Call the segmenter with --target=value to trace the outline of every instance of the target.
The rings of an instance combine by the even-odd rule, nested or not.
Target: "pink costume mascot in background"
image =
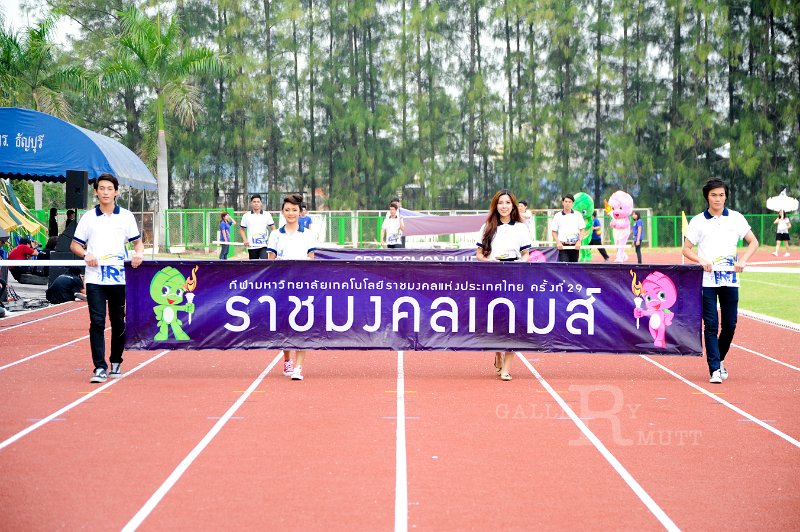
[[[630,217],[633,211],[633,198],[626,192],[619,190],[612,194],[605,206],[606,212],[611,214],[612,218],[610,225],[616,250],[615,262],[626,262],[628,258],[624,248],[630,234]]]

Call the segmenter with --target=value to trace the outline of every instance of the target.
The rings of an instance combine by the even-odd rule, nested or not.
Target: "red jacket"
[[[25,244],[20,244],[12,250],[9,254],[8,260],[27,260],[37,252],[33,248]]]

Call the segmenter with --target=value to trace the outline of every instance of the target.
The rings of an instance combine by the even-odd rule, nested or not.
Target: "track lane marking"
[[[787,367],[796,371],[800,371],[800,368],[787,363],[776,359],[769,356],[739,345],[732,342],[731,346],[758,356],[777,363]]]
[[[394,528],[395,532],[408,532],[408,496],[407,473],[406,432],[405,423],[406,419],[404,399],[404,352],[399,350],[397,354],[396,417],[396,465],[395,488],[395,517]]]
[[[37,422],[0,443],[0,450],[1,450],[49,422],[54,420],[63,414],[86,401],[94,396],[102,393],[111,386],[124,379],[170,352],[170,350],[166,350],[141,363],[129,371],[124,373],[119,379],[110,379],[107,383],[102,385],[96,389]]]
[[[586,425],[583,421],[569,406],[563,399],[538,372],[522,353],[515,352],[523,363],[535,377],[540,384],[544,387],[583,434],[594,446],[632,490],[636,496],[640,499],[666,530],[677,532],[681,531],[678,527],[658,504],[652,498],[602,442]]]
[[[690,381],[677,373],[655,361],[646,355],[638,355],[642,358],[705,395],[711,398],[749,420],[768,430],[794,446],[800,448],[800,441],[777,429],[765,423],[761,420],[723,399]]]
[[[47,316],[33,320],[24,322],[6,327],[0,327],[0,333],[11,330],[16,328],[35,323],[54,317],[62,316],[69,313],[86,308],[86,305],[81,305],[73,309],[67,310],[60,312]],[[43,310],[51,307],[45,307],[42,309],[36,309],[39,310]],[[7,319],[8,318],[14,317],[7,315]],[[36,311],[30,311],[35,313]]]
[[[38,353],[29,356],[8,364],[0,366],[0,371],[2,371],[13,366],[27,361],[58,349],[75,343],[89,338],[89,334],[82,337],[59,345]],[[110,329],[110,327],[104,328],[104,333]]]
[[[219,419],[191,451],[184,458],[161,485],[123,528],[123,532],[129,532],[137,529],[167,494],[196,459],[211,442],[247,399],[263,381],[266,376],[283,357],[282,350],[275,357],[237,400]]]
[[[794,332],[800,332],[800,324],[758,313],[744,309],[739,309],[738,314],[739,316],[751,319],[751,320],[777,327],[790,330]]]

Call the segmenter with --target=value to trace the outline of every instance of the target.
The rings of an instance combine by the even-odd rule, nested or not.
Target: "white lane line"
[[[577,415],[562,398],[549,384],[520,352],[516,352],[517,356],[558,404],[585,436],[594,446],[651,512],[659,521],[666,530],[678,532],[679,528],[626,469],[619,461]]]
[[[404,351],[397,351],[397,375],[396,394],[397,398],[396,417],[396,470],[395,493],[395,521],[394,528],[395,532],[408,532],[408,501],[407,466],[405,413],[404,394]]]
[[[800,448],[800,441],[771,426],[734,405],[690,381],[668,368],[655,361],[646,355],[639,355],[640,357],[666,372],[705,395],[730,409],[749,420],[768,430],[796,447]]]
[[[102,392],[119,381],[138,371],[144,367],[158,359],[169,352],[169,350],[165,350],[140,364],[129,371],[125,372],[120,379],[111,379],[105,384],[98,387],[86,395],[53,413],[7,439],[0,444],[0,450],[1,450],[49,422],[54,420],[63,414]]]
[[[214,425],[209,431],[172,472],[163,483],[125,526],[123,532],[136,530],[174,486],[195,460],[210,443],[241,406],[261,383],[266,376],[279,361],[283,359],[283,352],[279,352],[270,363]]]
[[[60,316],[79,310],[86,308],[86,305],[80,305],[78,307],[49,315],[44,317],[14,325],[6,327],[0,327],[0,333],[14,329],[20,327],[32,324],[37,322],[51,318]],[[7,319],[8,318],[14,317],[7,315]]]
[[[749,277],[747,279],[747,283],[759,284],[778,287],[783,289],[794,290],[800,290],[800,286],[794,286],[783,284],[757,280]]]
[[[82,337],[59,345],[38,353],[29,356],[11,363],[5,365],[0,367],[0,371],[4,370],[13,366],[27,361],[40,356],[56,350],[89,338],[89,334]],[[104,331],[108,331],[111,327],[107,327]]]
[[[739,309],[738,312],[739,316],[746,317],[755,321],[761,322],[786,329],[796,332],[800,332],[800,324],[754,312],[744,309]]]
[[[744,347],[734,343],[732,343],[731,346],[758,356],[777,363],[787,367],[796,371],[800,371],[800,367],[794,366],[785,362],[776,359],[766,355]]]

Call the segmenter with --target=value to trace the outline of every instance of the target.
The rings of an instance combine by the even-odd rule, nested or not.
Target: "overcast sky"
[[[36,2],[26,2],[32,8],[26,11],[20,8],[21,0],[0,0],[0,11],[5,20],[5,28],[11,27],[13,31],[19,32],[32,25],[38,22],[51,11],[49,7]],[[73,23],[63,16],[53,31],[52,37],[54,41],[64,45],[66,44],[66,38],[68,34],[78,34],[77,25]]]

